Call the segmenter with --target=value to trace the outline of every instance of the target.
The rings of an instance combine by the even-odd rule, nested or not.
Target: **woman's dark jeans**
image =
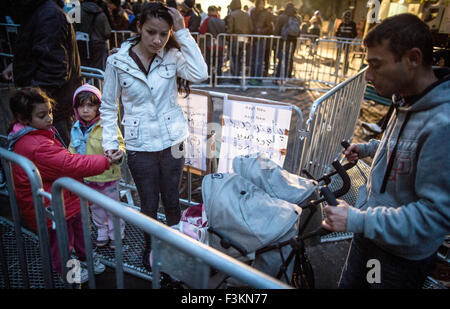
[[[157,220],[157,213],[159,202],[159,193],[161,195],[168,226],[176,225],[179,222],[181,215],[179,200],[179,186],[185,159],[184,157],[176,158],[172,157],[171,147],[157,152],[147,152],[127,151],[128,165],[132,176],[136,185],[141,202],[141,212],[146,215]],[[150,251],[151,237],[144,232],[145,246],[146,251]],[[173,147],[182,147],[181,144]]]
[[[436,257],[436,253],[425,259],[416,261],[408,260],[391,254],[383,250],[371,241],[356,234],[355,234],[339,284],[339,288],[348,289],[421,289],[427,276],[432,274],[435,265]],[[380,272],[379,277],[380,281],[376,282],[370,283],[367,277],[369,272],[375,270],[373,265],[367,265],[369,260],[375,260],[379,261],[379,268]]]

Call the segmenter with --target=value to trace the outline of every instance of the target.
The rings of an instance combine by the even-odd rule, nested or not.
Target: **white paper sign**
[[[203,95],[191,94],[186,98],[182,95],[178,95],[178,102],[182,108],[185,118],[188,123],[190,135],[187,144],[185,165],[188,165],[203,171],[206,171],[206,160],[207,156],[206,151],[207,142],[208,104],[208,97]]]
[[[292,111],[291,106],[265,104],[231,100],[224,100],[221,146],[218,170],[219,173],[233,173],[232,163],[233,157],[257,153],[265,153],[276,163],[283,167],[286,152]]]

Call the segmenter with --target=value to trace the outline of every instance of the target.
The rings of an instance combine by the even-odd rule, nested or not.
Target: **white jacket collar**
[[[137,42],[130,40],[126,40],[121,46],[119,50],[116,55],[116,59],[127,63],[131,66],[135,67],[137,70],[138,68],[137,64],[134,61],[129,55],[129,49],[134,46]],[[160,58],[162,62],[162,60],[166,52],[164,47],[161,50],[157,52],[156,56]]]

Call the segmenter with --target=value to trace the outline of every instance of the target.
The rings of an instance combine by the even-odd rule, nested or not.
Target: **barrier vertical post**
[[[123,264],[123,253],[122,238],[120,226],[120,221],[118,217],[116,215],[112,214],[113,218],[114,234],[115,251],[116,263],[116,276],[117,288],[119,289],[123,289],[124,287]]]
[[[13,180],[12,176],[11,165],[3,160],[1,160],[3,168],[6,178],[7,188],[9,193],[10,203],[11,210],[14,223],[14,228],[16,240],[16,245],[18,252],[20,268],[21,268],[22,281],[24,282],[24,286],[27,290],[29,287],[29,279],[24,246],[24,241],[22,236],[20,215],[17,206],[16,198],[14,192]],[[8,275],[8,272],[4,273]],[[2,151],[1,147],[0,151]]]
[[[68,274],[67,263],[69,260],[69,245],[67,228],[67,224],[65,218],[63,190],[58,190],[58,186],[52,185],[52,207],[54,212],[57,235],[58,245],[60,256],[62,270],[62,274],[66,287],[69,287],[68,280]]]
[[[89,272],[89,288],[94,289],[96,288],[96,285],[94,277],[94,269],[92,255],[92,241],[90,235],[91,235],[91,231],[90,227],[89,218],[88,204],[85,198],[81,197],[80,200],[80,207],[82,220],[83,232],[84,241],[86,253],[87,264]]]

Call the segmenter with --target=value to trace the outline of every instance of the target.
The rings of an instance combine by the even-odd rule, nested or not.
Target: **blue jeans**
[[[265,55],[266,43],[265,39],[254,39],[257,41],[253,43],[252,57],[252,61],[251,68],[252,66],[251,74],[252,76],[257,77],[262,77],[263,75],[263,70]]]
[[[284,76],[282,77],[290,78],[292,74],[293,68],[293,58],[296,47],[296,41],[291,41],[287,40],[286,43],[285,51],[284,56]],[[278,63],[275,76],[280,78],[281,74],[281,71],[283,59],[283,50],[280,46],[277,57],[278,59]]]
[[[164,208],[168,226],[176,225],[180,220],[181,216],[181,211],[179,201],[179,186],[185,159],[184,157],[178,158],[173,157],[171,151],[171,146],[161,151],[153,152],[147,152],[127,151],[127,162],[141,201],[141,212],[150,217],[156,219],[159,202],[160,192]],[[150,248],[150,236],[144,233],[146,250]],[[183,144],[179,144],[172,147],[178,147],[182,150]]]
[[[431,275],[434,269],[436,258],[436,254],[422,260],[414,261],[395,256],[383,250],[377,246],[371,241],[359,235],[355,235],[351,245],[350,251],[339,284],[339,288],[344,289],[421,289],[427,276]],[[367,279],[369,271],[376,269],[372,266],[367,266],[367,262],[373,259],[379,260],[380,269],[380,283],[369,283]]]

